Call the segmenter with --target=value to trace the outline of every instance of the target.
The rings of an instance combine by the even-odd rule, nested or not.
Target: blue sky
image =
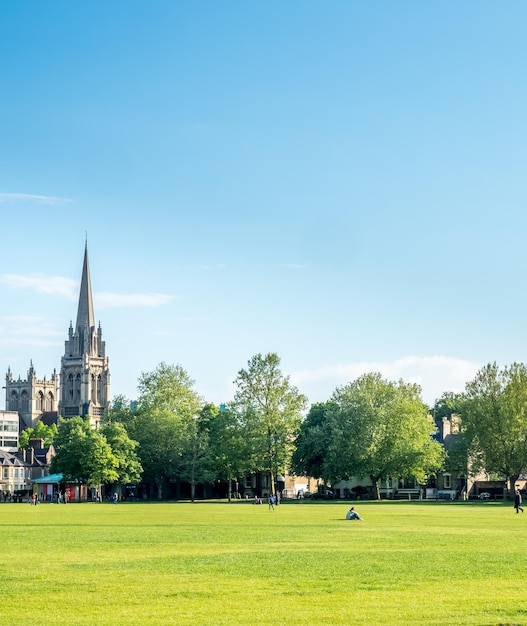
[[[368,370],[420,383],[427,403],[447,390],[460,391],[485,362],[525,362],[525,264],[527,127],[526,37],[527,5],[521,2],[265,2],[89,2],[3,2],[0,13],[0,371],[25,376],[31,359],[40,378],[59,368],[70,320],[75,318],[85,237],[87,233],[96,319],[101,322],[112,374],[112,393],[135,397],[138,377],[164,361],[184,366],[204,399],[218,403],[231,400],[235,375],[255,353],[278,352],[285,372],[311,402],[327,400],[334,389]]]

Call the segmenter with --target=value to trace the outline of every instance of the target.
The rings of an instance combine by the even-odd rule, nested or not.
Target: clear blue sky
[[[0,21],[0,369],[25,377],[31,358],[40,378],[59,368],[70,319],[75,319],[85,237],[87,231],[96,319],[101,322],[112,374],[112,393],[135,397],[138,377],[162,361],[181,364],[196,381],[196,389],[207,401],[230,401],[236,374],[255,353],[278,352],[285,372],[311,402],[327,400],[334,389],[366,371],[380,371],[389,378],[419,381],[428,403],[446,390],[460,391],[481,365],[494,360],[503,365],[527,359],[525,320],[527,105],[527,5],[523,2],[298,1],[284,2],[97,2],[2,2]]]

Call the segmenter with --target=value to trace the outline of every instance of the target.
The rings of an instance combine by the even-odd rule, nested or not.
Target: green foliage
[[[271,485],[274,486],[274,478],[284,471],[291,458],[295,440],[308,399],[289,383],[289,377],[283,375],[280,369],[280,359],[276,354],[271,353],[263,356],[259,354],[249,360],[247,369],[240,370],[235,381],[237,388],[232,408],[237,414],[244,431],[244,436],[250,447],[249,458],[254,470],[262,470],[269,471],[271,475]]]
[[[194,382],[181,366],[162,363],[152,372],[143,373],[139,381],[139,394],[137,409],[133,411],[128,429],[131,437],[139,442],[138,452],[144,471],[145,478],[154,482],[157,488],[158,495],[161,499],[164,480],[181,475],[189,470],[189,458],[194,463],[197,451],[195,427],[201,408],[201,399],[193,388]]]
[[[300,430],[295,442],[295,449],[292,456],[291,468],[294,474],[322,478],[326,482],[330,481],[331,477],[326,471],[327,454],[332,438],[331,423],[327,416],[335,409],[333,402],[329,401],[324,403],[317,403],[312,405],[305,419],[301,425]]]
[[[99,433],[105,437],[117,462],[115,469],[118,475],[116,482],[122,485],[135,483],[140,480],[143,469],[136,451],[139,443],[131,439],[122,423],[118,422],[106,422],[101,426]]]
[[[27,448],[30,439],[42,439],[44,442],[44,446],[48,446],[52,444],[55,437],[58,431],[56,423],[49,426],[40,421],[37,421],[34,428],[26,428],[20,433],[19,440],[19,448]]]
[[[153,408],[160,409],[166,409],[185,417],[194,417],[199,411],[201,407],[201,401],[198,395],[194,390],[194,381],[180,365],[171,365],[161,362],[154,371],[142,373],[138,383],[138,389],[139,393],[138,402],[139,409],[144,413]]]
[[[437,471],[443,465],[444,455],[443,447],[430,437],[435,428],[420,397],[420,388],[416,385],[384,380],[379,373],[370,373],[359,377],[356,381],[336,390],[333,395],[333,405],[329,412],[331,439],[328,452],[327,471],[336,480],[346,477],[370,477],[374,485],[378,487],[379,480],[391,477],[413,477],[422,482],[427,473]]]
[[[51,473],[63,473],[65,482],[78,482],[96,486],[106,483],[113,483],[119,478],[116,469],[118,462],[104,436],[91,428],[89,421],[79,417],[65,419],[59,418],[58,432],[54,440],[56,455],[51,462],[50,469]]]
[[[248,453],[248,447],[242,426],[235,412],[228,405],[221,411],[212,404],[207,404],[202,411],[202,416],[208,420],[208,427],[211,463],[215,479],[228,481],[228,497],[231,498],[231,480],[239,479],[249,470]]]
[[[524,364],[514,363],[510,366],[500,369],[495,362],[479,370],[474,380],[466,384],[465,397],[462,412],[462,436],[470,451],[474,471],[483,468],[488,472],[496,472],[507,479],[510,491],[514,490],[514,484],[520,474],[527,470],[527,369]]]
[[[211,424],[214,418],[214,411],[211,405],[206,405],[193,420],[188,420],[185,424],[185,443],[182,454],[179,476],[181,480],[189,481],[191,488],[191,500],[194,501],[195,497],[195,488],[198,483],[202,483],[213,482],[214,476],[210,431]]]

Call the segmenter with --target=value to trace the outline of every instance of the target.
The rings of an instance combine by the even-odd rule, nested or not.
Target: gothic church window
[[[19,400],[18,395],[16,392],[12,392],[9,407],[10,405],[10,410],[15,411],[17,411],[19,406]]]
[[[29,409],[29,397],[26,391],[23,391],[21,395],[21,410],[24,411],[28,411]]]

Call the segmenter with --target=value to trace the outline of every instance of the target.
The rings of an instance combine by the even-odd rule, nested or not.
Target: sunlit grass
[[[359,509],[366,521],[345,521],[346,503],[283,504],[275,510],[244,503],[136,504],[0,505],[0,544],[2,552],[2,624],[286,624],[291,625],[320,624],[527,624],[525,558],[527,543],[527,515],[516,515],[511,505],[492,503],[361,503]]]

